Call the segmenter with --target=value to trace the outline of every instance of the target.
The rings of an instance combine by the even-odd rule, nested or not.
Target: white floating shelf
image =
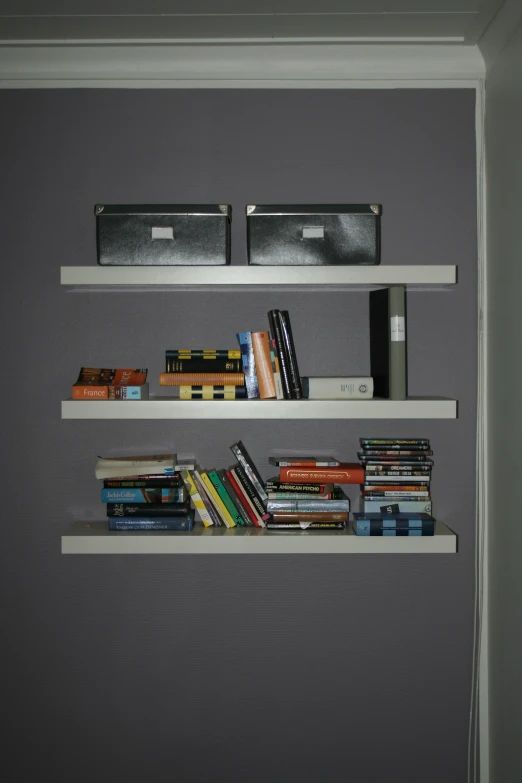
[[[116,532],[108,531],[106,522],[76,523],[67,534],[62,536],[62,554],[321,554],[452,554],[457,552],[457,535],[441,522],[436,521],[434,536],[364,537],[355,535],[350,527],[345,531],[298,531],[284,532],[253,528],[205,528],[197,525],[192,532],[128,532]]]
[[[179,287],[200,289],[205,288],[245,286],[251,288],[277,288],[284,287],[297,289],[308,287],[328,289],[357,286],[375,287],[391,285],[424,286],[442,287],[456,284],[457,267],[453,265],[434,265],[320,266],[288,266],[264,267],[243,265],[233,266],[99,266],[61,266],[61,284],[81,290],[144,287],[159,290]]]
[[[367,400],[259,400],[251,399],[229,400],[183,400],[171,397],[158,397],[147,400],[92,400],[62,400],[62,419],[177,419],[181,420],[256,419],[276,419],[280,420],[301,419],[457,419],[457,401],[440,397],[430,398],[412,397],[402,401],[375,398]]]

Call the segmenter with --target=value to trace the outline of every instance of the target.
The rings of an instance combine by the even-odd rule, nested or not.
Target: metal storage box
[[[95,205],[98,263],[104,265],[223,265],[230,263],[230,233],[231,207],[227,205]]]
[[[254,265],[375,265],[380,263],[380,228],[381,204],[366,205],[250,205],[246,207],[248,247],[248,263]]]

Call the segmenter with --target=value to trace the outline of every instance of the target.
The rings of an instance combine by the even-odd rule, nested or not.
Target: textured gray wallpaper
[[[474,94],[473,90],[251,90],[77,90],[0,92],[0,158],[2,287],[3,539],[0,547],[4,629],[3,714],[8,717],[4,780],[119,781],[202,783],[209,781],[385,781],[389,783],[461,783],[465,778],[472,653],[476,382],[476,227]],[[452,290],[409,293],[409,390],[412,395],[441,395],[459,399],[459,419],[443,421],[263,422],[60,421],[60,406],[81,366],[147,366],[155,394],[166,347],[233,347],[235,331],[268,329],[267,310],[289,309],[302,374],[369,374],[368,293],[361,291],[336,293],[152,292],[72,293],[59,286],[59,266],[96,264],[94,203],[229,202],[233,207],[233,264],[246,263],[244,204],[279,202],[382,202],[383,264],[457,264],[459,284]],[[354,461],[360,436],[429,436],[436,455],[432,485],[435,514],[460,534],[457,556],[60,556],[60,535],[74,519],[102,519],[105,515],[93,469],[96,456],[124,451],[195,453],[203,467],[221,467],[234,462],[228,445],[241,437],[265,477],[274,474],[267,461],[272,449],[320,450]]]

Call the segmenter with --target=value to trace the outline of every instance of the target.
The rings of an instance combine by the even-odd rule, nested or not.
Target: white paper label
[[[390,320],[390,325],[391,341],[396,342],[405,341],[405,320],[404,316],[392,316]]]
[[[151,239],[174,239],[173,231],[173,227],[152,227],[151,232]]]

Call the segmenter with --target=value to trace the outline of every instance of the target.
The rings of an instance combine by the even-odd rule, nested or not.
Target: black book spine
[[[242,359],[209,358],[194,358],[186,359],[166,355],[166,372],[182,372],[186,373],[199,372],[207,372],[211,373],[218,372],[243,372]]]
[[[142,488],[146,487],[167,488],[183,487],[183,482],[179,476],[167,477],[169,476],[152,478],[145,476],[143,478],[135,479],[104,479],[103,484],[103,488]]]
[[[188,514],[191,506],[187,503],[165,503],[161,504],[143,503],[107,503],[107,517],[127,517],[131,516],[144,517],[161,517],[184,516]]]
[[[234,468],[239,479],[242,487],[252,502],[261,517],[266,518],[267,514],[265,507],[253,487],[242,466],[238,463]]]
[[[267,499],[267,495],[264,486],[264,482],[255,464],[248,453],[241,440],[230,447],[234,455],[243,468],[245,473],[248,477],[256,492],[263,504]]]
[[[272,310],[268,312],[268,316],[271,334],[275,341],[278,356],[281,379],[283,389],[284,399],[292,399],[292,393],[289,370],[289,358],[285,350],[280,326],[278,316],[279,310]]]
[[[296,353],[292,333],[289,315],[288,311],[280,311],[279,315],[281,323],[281,328],[283,339],[288,351],[289,357],[290,375],[293,399],[302,399],[302,389]]]

